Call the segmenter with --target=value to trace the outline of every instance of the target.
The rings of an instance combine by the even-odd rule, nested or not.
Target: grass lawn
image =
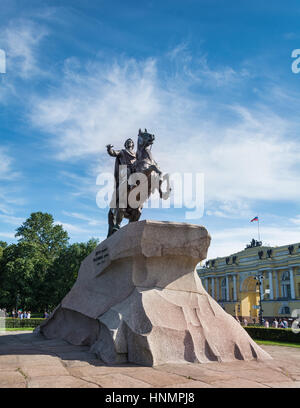
[[[282,346],[291,347],[300,348],[300,343],[296,343],[278,342],[266,340],[257,340],[253,339],[257,344],[266,345]]]
[[[1,328],[0,331],[32,331],[35,329],[31,327],[26,327],[24,328]]]

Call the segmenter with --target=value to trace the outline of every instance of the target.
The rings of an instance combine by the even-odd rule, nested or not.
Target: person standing
[[[276,318],[275,318],[273,322],[273,326],[274,328],[278,328],[278,322]]]
[[[27,318],[30,319],[31,318],[31,314],[30,310],[27,314]]]

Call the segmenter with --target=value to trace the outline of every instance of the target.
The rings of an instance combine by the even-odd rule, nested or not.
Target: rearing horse
[[[126,182],[126,186],[119,186],[118,197],[127,192],[126,199],[126,207],[122,208],[120,205],[120,198],[116,204],[116,208],[110,208],[108,216],[109,228],[108,237],[118,230],[123,219],[126,218],[131,222],[138,221],[141,215],[144,202],[148,199],[150,195],[158,189],[161,198],[168,199],[171,191],[169,184],[169,177],[168,173],[163,176],[161,171],[152,156],[151,148],[155,139],[154,135],[147,132],[147,129],[143,132],[139,129],[137,150],[136,155],[136,160],[133,166],[132,173]],[[167,188],[166,192],[162,192],[161,186],[165,179],[167,182]],[[123,192],[120,194],[121,188]]]

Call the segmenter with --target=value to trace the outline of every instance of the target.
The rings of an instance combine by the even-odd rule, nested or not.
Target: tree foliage
[[[50,281],[49,283],[52,293],[52,307],[57,305],[70,290],[76,281],[81,262],[96,248],[98,240],[91,239],[86,243],[75,243],[63,249],[60,254],[55,260],[50,268],[48,277]]]
[[[18,243],[9,245],[1,241],[0,246],[0,308],[11,310],[16,307],[38,312],[48,309],[53,309],[62,299],[72,287],[76,279],[81,262],[97,246],[97,242],[94,238],[85,243],[76,243],[68,246],[68,235],[61,225],[55,225],[52,215],[46,213],[38,212],[32,214],[17,230]]]
[[[28,242],[34,244],[50,259],[55,257],[59,252],[67,246],[69,238],[67,233],[61,225],[55,225],[54,220],[52,215],[47,213],[37,212],[32,214],[17,230],[16,237],[19,238],[19,242]]]

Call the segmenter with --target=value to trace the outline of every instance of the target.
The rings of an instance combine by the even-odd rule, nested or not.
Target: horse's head
[[[138,148],[141,149],[146,148],[153,144],[155,138],[154,134],[151,134],[147,132],[147,128],[143,133],[140,128],[139,130],[138,139]]]

